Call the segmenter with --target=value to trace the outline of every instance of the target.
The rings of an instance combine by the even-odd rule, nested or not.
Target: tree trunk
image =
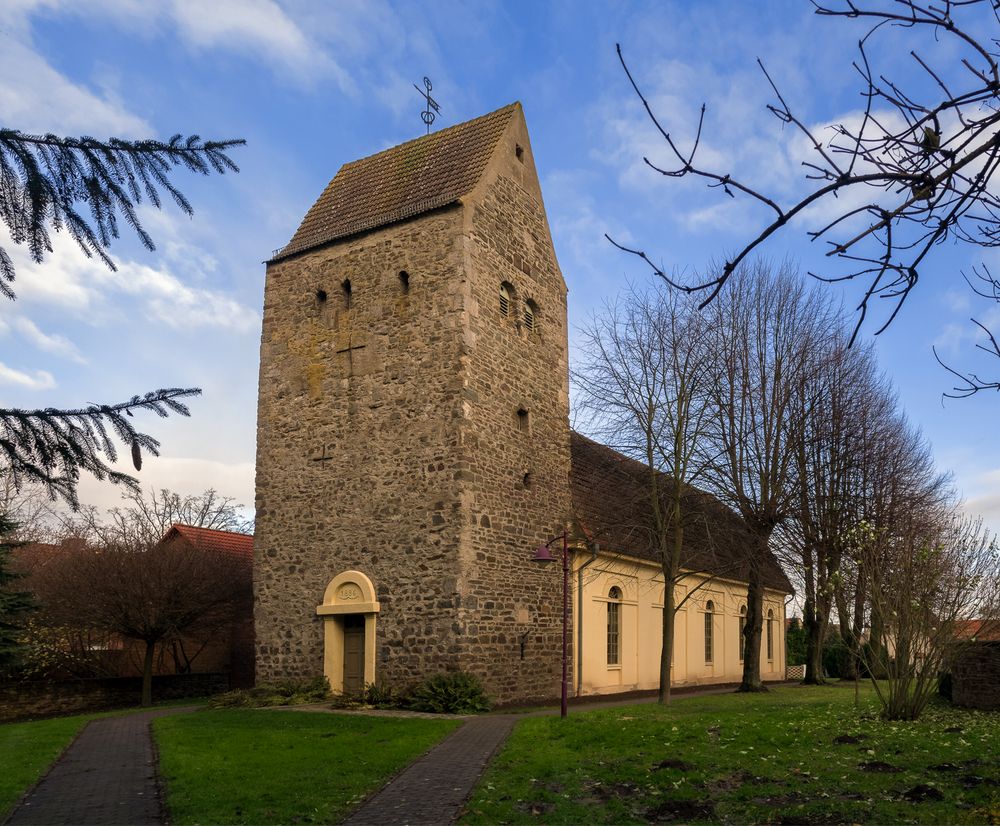
[[[142,694],[141,705],[146,708],[152,704],[152,676],[154,660],[154,655],[156,642],[147,640],[146,644],[143,669]]]
[[[764,589],[762,579],[762,567],[758,549],[756,558],[752,560],[749,576],[747,599],[747,620],[745,629],[743,675],[738,691],[743,692],[759,692],[768,690],[762,684],[760,668],[761,645],[763,621],[763,603]]]
[[[851,625],[851,619],[848,612],[846,599],[842,587],[837,590],[836,602],[840,627],[841,638],[848,649],[849,655],[843,665],[843,673],[839,676],[843,680],[854,680],[857,675],[857,643]]]
[[[658,703],[665,705],[670,704],[671,690],[671,663],[674,640],[675,618],[675,599],[673,583],[669,578],[665,582],[665,588],[662,621],[662,642],[661,646]]]

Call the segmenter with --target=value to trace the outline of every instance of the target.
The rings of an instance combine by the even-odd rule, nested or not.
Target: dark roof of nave
[[[401,144],[371,156],[343,165],[309,211],[289,243],[274,254],[272,262],[356,233],[380,227],[453,203],[476,186],[517,104],[513,103],[493,112]]]
[[[645,465],[571,430],[571,490],[575,519],[589,539],[597,541],[603,551],[659,562],[654,536],[652,510],[649,502],[648,469]],[[681,566],[683,570],[708,572],[724,578],[746,581],[749,573],[748,548],[750,537],[740,518],[714,496],[692,487],[685,494],[686,519]],[[787,593],[794,591],[791,584],[775,558],[769,552],[764,571],[764,582],[767,587]]]

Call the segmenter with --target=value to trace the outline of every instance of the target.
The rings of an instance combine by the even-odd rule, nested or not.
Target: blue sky
[[[806,2],[499,3],[270,0],[89,0],[6,0],[0,8],[0,105],[5,125],[25,131],[133,137],[196,133],[207,138],[244,137],[249,145],[233,153],[242,173],[204,179],[181,175],[176,180],[196,209],[192,220],[172,208],[142,211],[158,250],[149,254],[127,235],[113,247],[118,274],[84,258],[65,236],[56,236],[55,253],[39,267],[6,243],[18,266],[17,301],[0,306],[0,405],[38,407],[117,401],[156,387],[201,386],[205,394],[192,402],[192,419],[141,420],[163,442],[163,456],[143,466],[142,483],[196,493],[210,486],[252,505],[256,391],[264,259],[288,241],[301,218],[341,164],[422,134],[421,101],[412,85],[428,74],[443,112],[435,126],[448,126],[518,100],[523,103],[560,263],[569,286],[571,329],[579,326],[627,281],[650,278],[639,262],[611,249],[603,234],[643,248],[668,271],[692,276],[733,249],[757,227],[762,214],[693,181],[665,180],[643,166],[642,155],[664,159],[664,147],[640,109],[614,54],[618,41],[666,126],[681,140],[689,137],[701,102],[709,104],[704,154],[788,199],[802,190],[801,143],[764,111],[770,92],[754,60],[760,56],[799,116],[819,129],[859,109],[858,86],[850,64],[861,30],[855,22],[817,19]],[[969,315],[1000,322],[1000,313],[977,305],[958,274],[983,258],[978,250],[947,245],[938,251],[902,315],[876,342],[881,362],[897,384],[907,413],[932,441],[940,468],[951,470],[970,507],[1000,530],[1000,451],[995,438],[996,396],[941,403],[950,380],[931,358],[932,344],[961,366],[976,366]],[[797,226],[765,247],[765,255],[814,265],[818,257]],[[874,53],[886,73],[919,83],[903,48]],[[115,503],[118,492],[86,479],[80,490],[84,501],[102,506]],[[856,304],[859,288],[850,284],[842,290],[847,306]]]

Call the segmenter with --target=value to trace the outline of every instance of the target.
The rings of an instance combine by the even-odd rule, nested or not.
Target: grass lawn
[[[0,724],[0,823],[25,792],[48,768],[63,751],[88,721],[98,718],[147,710],[137,707],[131,709],[91,713],[25,722]],[[154,704],[154,708],[202,703],[204,699],[186,699]]]
[[[171,821],[178,824],[337,823],[360,800],[458,726],[459,721],[357,716],[289,711],[222,709],[159,719],[154,724]]]
[[[719,695],[675,700],[669,708],[644,705],[572,714],[565,722],[556,717],[523,719],[474,792],[461,823],[586,823],[701,822],[806,824],[847,823],[1000,823],[1000,715],[932,706],[917,723],[886,723],[879,719],[871,691],[864,691],[860,709],[854,709],[854,690],[842,687],[782,687],[763,695]]]

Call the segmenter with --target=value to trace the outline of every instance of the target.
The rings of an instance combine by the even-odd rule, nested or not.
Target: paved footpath
[[[343,826],[417,826],[454,824],[476,784],[494,755],[509,735],[516,721],[525,717],[553,716],[559,713],[558,709],[547,708],[527,713],[490,715],[471,718],[455,732],[406,769],[358,808],[343,822]],[[648,696],[574,703],[569,712],[621,707],[656,701],[656,696]],[[732,686],[673,694],[674,699],[711,694],[733,693]]]
[[[70,824],[112,826],[117,824],[142,825],[164,823],[164,814],[157,781],[155,756],[150,728],[153,718],[193,711],[196,706],[165,708],[90,721],[76,739],[6,820],[7,826],[66,826]]]
[[[495,752],[506,739],[520,714],[482,716],[471,719],[392,780],[344,821],[344,826],[385,826],[389,824],[449,824],[456,820],[470,793]]]

